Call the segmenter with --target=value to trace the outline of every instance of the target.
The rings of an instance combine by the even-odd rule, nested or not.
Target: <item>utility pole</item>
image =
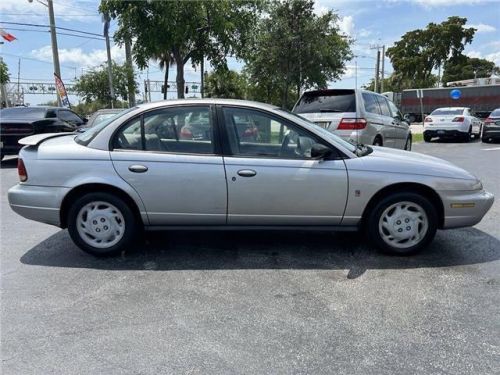
[[[385,45],[382,46],[381,65],[381,85],[380,83],[381,89],[381,93],[385,92],[384,91],[384,78],[385,74],[384,70],[385,52]]]
[[[112,69],[111,54],[110,50],[109,31],[109,27],[110,19],[108,14],[107,13],[103,15],[104,25],[104,32],[103,32],[106,42],[107,55],[108,75],[109,86],[111,99],[111,108],[114,108],[114,97],[115,99],[113,86]]]
[[[18,66],[17,83],[17,103],[15,104],[21,104],[19,103],[20,95],[20,74],[21,64],[21,60],[19,57],[18,62]]]
[[[58,52],[57,38],[56,33],[55,22],[55,18],[53,6],[53,0],[47,0],[47,4],[49,13],[49,18],[51,38],[52,51],[53,57],[54,71],[57,76],[62,79],[60,71],[60,66]],[[62,107],[62,102],[59,94],[56,89],[58,106]]]
[[[200,86],[201,98],[204,98],[204,56],[202,56],[200,71],[201,69],[201,82]]]
[[[128,75],[128,96],[129,108],[135,106],[136,102],[134,84],[134,79],[133,66],[131,54],[131,47],[130,40],[128,37],[125,41],[125,48],[126,60],[127,66],[129,70]]]
[[[377,55],[375,71],[375,79],[374,86],[375,92],[379,93],[379,71],[380,65],[379,67],[380,61],[380,51],[381,50],[377,49]]]

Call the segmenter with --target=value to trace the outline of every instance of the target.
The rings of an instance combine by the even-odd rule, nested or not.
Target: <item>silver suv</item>
[[[352,143],[383,146],[407,150],[411,150],[412,138],[409,126],[396,106],[384,96],[370,91],[354,89],[328,89],[304,92],[294,107],[292,111]]]

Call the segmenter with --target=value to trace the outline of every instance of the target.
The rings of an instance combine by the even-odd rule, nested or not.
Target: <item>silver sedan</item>
[[[42,134],[23,138],[18,164],[20,183],[9,190],[8,197],[12,209],[24,217],[68,229],[73,240],[81,249],[95,255],[111,255],[127,249],[140,237],[143,229],[240,229],[362,230],[371,242],[386,252],[404,255],[416,252],[432,240],[437,230],[475,225],[481,220],[493,203],[493,196],[484,190],[480,181],[470,173],[446,161],[415,153],[371,146],[353,145],[302,118],[273,106],[247,101],[207,99],[156,102],[135,107],[81,134]],[[207,120],[202,135],[185,129],[193,129],[201,117]]]

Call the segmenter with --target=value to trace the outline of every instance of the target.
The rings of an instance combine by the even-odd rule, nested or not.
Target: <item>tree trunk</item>
[[[177,97],[180,99],[185,98],[184,93],[185,86],[184,73],[184,64],[182,56],[178,52],[174,52],[174,57],[176,62],[177,72],[176,82],[177,88]]]
[[[168,85],[169,69],[169,61],[165,61],[165,66],[164,83],[164,88],[163,99],[166,100],[167,98]]]

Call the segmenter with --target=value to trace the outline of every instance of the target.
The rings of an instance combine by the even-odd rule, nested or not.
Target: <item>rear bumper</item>
[[[13,211],[26,218],[32,220],[53,225],[60,226],[60,209],[63,198],[71,188],[57,187],[34,186],[19,184],[8,190],[8,201]]]
[[[442,199],[444,208],[444,223],[443,228],[445,229],[472,226],[480,222],[484,216],[492,206],[494,201],[494,195],[484,190],[479,190],[475,191],[438,191]],[[461,207],[460,205],[465,205]]]
[[[500,138],[500,128],[493,128],[483,127],[483,131],[482,136],[484,138]]]
[[[424,136],[435,137],[451,137],[449,138],[458,137],[463,137],[467,135],[469,133],[455,129],[427,129],[423,131]]]

